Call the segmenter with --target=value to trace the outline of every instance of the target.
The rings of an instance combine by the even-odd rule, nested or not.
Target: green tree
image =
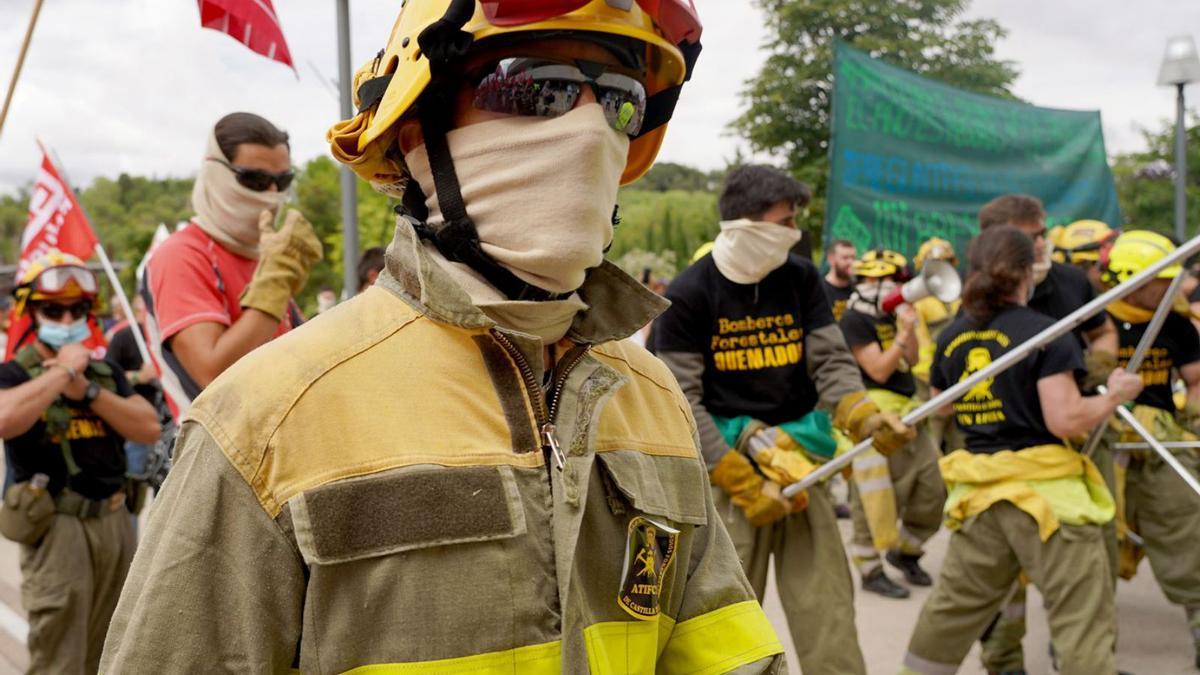
[[[746,109],[731,125],[755,150],[778,157],[795,176],[814,187],[816,196],[810,208],[810,223],[822,222],[830,136],[830,110],[833,82],[832,67],[834,42],[840,39],[873,56],[970,91],[1012,98],[1010,88],[1018,72],[1013,63],[996,59],[993,45],[1007,33],[993,20],[966,20],[961,18],[969,0],[895,0],[887,3],[862,0],[756,0],[765,12],[770,33],[764,45],[768,56],[758,75],[751,79],[742,93]]]
[[[1157,131],[1143,130],[1147,150],[1119,155],[1112,161],[1114,178],[1124,221],[1124,229],[1148,229],[1174,236],[1174,200],[1175,190],[1173,173],[1175,134],[1173,122],[1165,122]],[[1189,169],[1186,186],[1188,234],[1194,235],[1200,222],[1200,120],[1193,117],[1187,131],[1187,161]]]

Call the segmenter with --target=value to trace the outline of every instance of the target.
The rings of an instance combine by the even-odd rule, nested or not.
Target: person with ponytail
[[[1084,397],[1076,381],[1086,372],[1079,343],[1068,334],[1050,342],[1001,374],[982,381],[941,412],[954,415],[966,438],[966,447],[952,452],[938,462],[948,489],[944,523],[953,531],[941,574],[923,608],[905,655],[903,673],[954,673],[976,640],[983,636],[1023,571],[1042,594],[1062,673],[1115,673],[1115,595],[1100,526],[1114,518],[1114,501],[1094,464],[1070,446],[1143,390],[1140,378],[1118,368],[1107,377],[1107,393]],[[963,295],[963,313],[940,335],[931,372],[931,392],[936,395],[1051,327],[1055,321],[1025,306],[1034,284],[1034,245],[1030,238],[1014,227],[1002,226],[985,229],[968,248],[969,272]]]

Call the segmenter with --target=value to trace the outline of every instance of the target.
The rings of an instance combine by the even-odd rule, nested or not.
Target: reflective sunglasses
[[[44,317],[53,321],[59,321],[63,319],[65,315],[69,314],[75,319],[85,318],[92,311],[92,303],[89,301],[81,301],[68,305],[53,303],[41,303],[37,305],[36,312]]]
[[[95,276],[86,268],[75,266],[58,266],[48,268],[39,274],[32,284],[34,293],[39,293],[47,295],[55,295],[64,292],[72,281],[86,294],[95,294],[97,290],[97,282]]]
[[[577,10],[587,5],[592,0],[480,0],[485,16],[490,23],[499,26],[516,26],[548,20]],[[641,9],[652,18],[664,36],[673,44],[685,42],[694,44],[699,41],[702,28],[693,0],[636,0]],[[629,10],[635,0],[605,0],[608,5],[615,8]]]
[[[637,137],[645,118],[647,97],[644,84],[635,77],[615,72],[606,72],[607,65],[582,60],[570,63],[539,57],[511,57],[502,59],[483,69],[477,80],[473,104],[479,110],[504,114],[553,118],[561,116],[572,110],[578,101],[585,85],[592,89],[610,125],[616,130],[632,137]]]
[[[218,162],[234,173],[239,184],[248,189],[259,192],[267,191],[273,183],[280,192],[286,191],[294,179],[295,173],[292,169],[279,173],[275,173],[258,169],[252,169],[238,166],[219,158],[207,158],[211,161]]]

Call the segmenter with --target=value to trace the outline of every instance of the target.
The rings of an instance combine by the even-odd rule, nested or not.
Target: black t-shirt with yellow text
[[[49,491],[55,495],[66,486],[83,496],[92,499],[105,499],[123,487],[126,468],[123,439],[84,402],[67,400],[67,407],[70,417],[67,433],[72,456],[82,472],[70,478],[60,444],[46,432],[46,420],[44,415],[24,434],[4,441],[6,463],[11,467],[16,482],[28,481],[37,473],[43,473],[50,477]],[[9,389],[30,381],[27,372],[13,360],[0,365],[0,389]],[[114,361],[106,360],[111,368],[118,395],[126,397],[135,394],[120,368]]]
[[[886,350],[892,346],[897,332],[897,324],[894,315],[885,315],[877,318],[853,309],[848,309],[843,315],[839,325],[851,350],[874,343],[879,345],[880,350]],[[869,388],[878,388],[888,390],[901,395],[910,397],[914,395],[916,390],[915,379],[911,373],[901,367],[896,368],[886,382],[877,382],[860,366],[864,383]]]
[[[1095,298],[1095,292],[1085,273],[1073,265],[1054,262],[1044,281],[1035,288],[1033,295],[1027,303],[1028,307],[1055,320],[1060,320]],[[1082,334],[1096,329],[1103,325],[1105,318],[1104,312],[1098,312],[1072,330],[1082,348],[1087,346]]]
[[[954,403],[955,421],[965,434],[967,449],[973,453],[988,454],[1062,442],[1049,431],[1044,421],[1037,384],[1040,379],[1066,372],[1078,379],[1085,371],[1082,353],[1076,338],[1068,334],[1058,338],[998,375],[978,383]],[[1000,312],[986,325],[980,326],[963,311],[939,336],[930,375],[931,387],[943,391],[981,369],[1053,324],[1053,320],[1029,308],[1013,305]]]
[[[832,284],[822,276],[822,284],[831,305],[833,317],[835,321],[840,321],[845,311],[848,302],[854,291],[853,283],[843,287],[839,287]]]
[[[1172,370],[1200,361],[1200,335],[1190,320],[1172,311],[1167,316],[1161,331],[1146,355],[1139,369],[1144,385],[1143,392],[1135,399],[1136,403],[1174,412],[1175,408],[1172,393]],[[1117,328],[1120,348],[1118,359],[1120,367],[1124,368],[1132,357],[1149,323],[1129,323],[1112,316]]]
[[[808,374],[804,354],[805,335],[834,322],[817,267],[793,253],[785,264],[770,273],[757,284],[741,284],[728,280],[719,271],[711,256],[706,256],[679,274],[665,293],[673,305],[655,321],[653,347],[656,352],[700,353],[704,356],[703,403],[711,414],[725,418],[747,415],[773,425],[801,418],[815,407],[819,396]]]

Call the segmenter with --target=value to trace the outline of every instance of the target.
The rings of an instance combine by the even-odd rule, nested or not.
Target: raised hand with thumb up
[[[311,267],[323,258],[323,247],[311,225],[299,211],[288,210],[281,228],[275,231],[271,211],[263,211],[259,219],[260,240],[258,265],[250,282],[242,293],[240,303],[243,308],[257,309],[280,320],[285,316],[289,300],[303,288]]]

